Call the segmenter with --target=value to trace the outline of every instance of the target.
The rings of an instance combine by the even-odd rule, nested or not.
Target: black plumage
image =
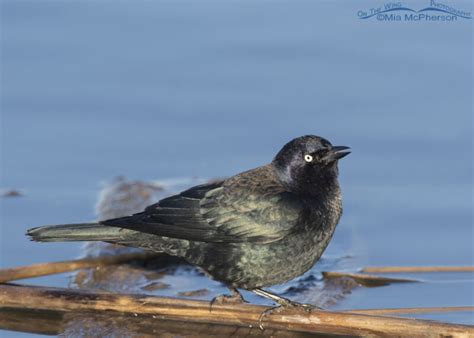
[[[169,254],[182,257],[192,264],[199,266],[216,279],[231,287],[257,291],[264,296],[259,288],[284,282],[299,276],[313,266],[329,243],[342,212],[341,195],[337,179],[338,174],[337,161],[349,153],[348,147],[334,147],[326,140],[317,136],[304,136],[293,140],[284,146],[271,163],[239,174],[227,179],[193,187],[179,194],[164,199],[148,207],[142,212],[131,216],[108,220],[98,223],[52,226],[31,229],[28,233],[35,241],[102,240]]]

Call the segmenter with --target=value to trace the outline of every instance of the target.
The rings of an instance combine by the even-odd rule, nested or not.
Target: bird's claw
[[[287,309],[291,309],[302,310],[306,312],[310,312],[313,310],[323,310],[323,309],[314,305],[310,304],[294,302],[287,299],[282,300],[278,301],[278,305],[267,309],[263,311],[260,315],[259,320],[259,329],[264,330],[263,324],[263,320],[265,317],[274,313],[279,313]]]
[[[294,302],[293,301],[289,301],[289,302],[282,306],[289,308],[292,308],[306,310],[304,311],[310,312],[313,310],[323,310],[322,308],[311,304]]]
[[[210,306],[209,310],[211,313],[213,305],[218,304],[218,305],[227,304],[238,304],[247,303],[240,294],[236,294],[228,295],[225,294],[214,297],[210,302]]]

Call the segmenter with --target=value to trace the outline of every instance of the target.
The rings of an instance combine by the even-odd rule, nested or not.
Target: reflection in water
[[[213,336],[217,337],[236,336],[301,337],[316,337],[320,335],[279,330],[261,330],[257,327],[252,328],[232,326],[171,321],[167,321],[151,316],[142,316],[124,315],[113,313],[84,313],[80,312],[66,313],[51,311],[36,311],[0,308],[0,328],[8,330],[49,335],[63,335],[67,337],[120,337],[149,336],[172,337],[178,336],[185,337]]]

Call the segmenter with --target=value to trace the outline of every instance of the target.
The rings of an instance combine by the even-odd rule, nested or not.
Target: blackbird
[[[213,278],[226,284],[232,292],[232,298],[242,299],[236,288],[250,290],[281,305],[292,305],[297,304],[261,288],[285,282],[303,274],[316,263],[329,243],[342,213],[341,194],[338,182],[338,160],[350,153],[349,148],[344,146],[333,146],[324,138],[312,135],[294,138],[280,150],[271,163],[249,170],[226,179],[193,187],[179,194],[163,199],[134,215],[94,223],[72,224],[39,227],[28,230],[27,234],[35,241],[45,242],[68,241],[104,241],[182,257],[188,262],[202,268]]]

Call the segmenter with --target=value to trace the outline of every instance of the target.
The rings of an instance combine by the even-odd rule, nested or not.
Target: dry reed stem
[[[366,267],[361,270],[361,272],[368,273],[412,273],[435,272],[474,272],[474,266],[414,266],[394,266],[390,267]]]
[[[3,284],[0,288],[0,307],[61,311],[112,311],[153,317],[170,320],[175,320],[244,326],[249,327],[258,326],[260,315],[267,307],[245,304],[216,304],[210,309],[209,302],[139,295],[114,294],[103,292],[93,292],[82,290]],[[440,336],[463,337],[474,337],[474,326],[453,324],[422,320],[379,316],[342,312],[319,311],[315,310],[310,312],[294,309],[287,309],[264,317],[263,326],[269,329],[281,329],[308,332],[334,334],[345,334],[361,336],[399,336],[422,337]]]
[[[3,283],[21,279],[31,278],[61,273],[68,272],[80,269],[93,268],[101,266],[105,266],[122,263],[129,261],[146,259],[157,255],[143,252],[142,252],[103,256],[56,262],[43,263],[0,270],[0,283]]]
[[[386,315],[409,314],[415,314],[438,313],[461,312],[474,312],[474,306],[455,306],[451,307],[431,307],[409,308],[398,308],[376,309],[370,309],[352,310],[344,311],[344,312],[364,314],[373,315]]]

